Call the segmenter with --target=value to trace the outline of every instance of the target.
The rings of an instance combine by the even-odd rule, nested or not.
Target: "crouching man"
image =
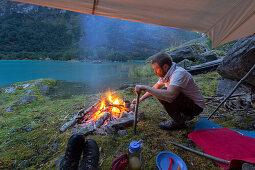
[[[197,115],[201,113],[205,107],[204,99],[198,87],[190,73],[189,73],[184,69],[175,65],[170,56],[166,53],[161,53],[156,55],[152,61],[152,65],[154,72],[159,78],[158,82],[152,87],[144,85],[135,85],[135,92],[140,93],[143,89],[147,92],[139,99],[139,103],[140,102],[151,96],[153,96],[157,98],[171,118],[165,121],[158,124],[160,128],[169,130],[185,128],[185,121],[193,119]],[[132,103],[136,103],[136,99],[134,99]],[[165,84],[166,89],[162,88]]]

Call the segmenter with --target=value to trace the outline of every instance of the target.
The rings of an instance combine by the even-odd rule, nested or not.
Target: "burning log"
[[[131,103],[128,101],[123,102],[123,100],[119,99],[119,97],[114,94],[111,94],[104,98],[100,95],[101,100],[97,103],[90,107],[86,110],[83,110],[82,114],[78,114],[74,116],[72,120],[68,122],[64,125],[62,127],[60,130],[62,132],[69,128],[77,123],[77,124],[74,129],[81,131],[79,132],[89,133],[94,131],[99,133],[102,134],[111,133],[115,133],[119,130],[132,126],[134,121],[134,114],[129,104]],[[143,114],[138,114],[138,119],[141,120],[143,116]]]
[[[96,103],[95,106],[90,109],[90,111],[87,111],[89,112],[85,115],[84,116],[80,121],[80,122],[84,122],[90,119],[93,115],[95,113],[98,111],[100,105],[100,101],[99,103]]]
[[[100,103],[96,103],[90,107],[86,110],[85,109],[81,109],[77,114],[73,116],[72,120],[66,123],[60,128],[60,132],[64,132],[65,131],[70,127],[76,124],[78,120],[84,117],[84,115],[85,115],[92,110],[95,106],[99,104]]]
[[[109,112],[105,112],[105,114],[99,118],[96,122],[96,127],[98,128],[104,124],[105,120],[109,117],[110,113]]]

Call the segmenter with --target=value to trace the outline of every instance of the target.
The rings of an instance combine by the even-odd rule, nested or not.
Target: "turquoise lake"
[[[0,88],[17,82],[32,80],[42,78],[49,78],[57,80],[61,80],[69,82],[74,82],[83,84],[88,90],[93,91],[104,90],[108,88],[112,89],[121,87],[126,84],[143,82],[143,80],[137,79],[132,79],[128,77],[129,68],[135,65],[143,64],[140,62],[128,62],[122,63],[116,62],[100,63],[100,64],[85,62],[72,62],[50,61],[41,61],[19,60],[0,60]]]

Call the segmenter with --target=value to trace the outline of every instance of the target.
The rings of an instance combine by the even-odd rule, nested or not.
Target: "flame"
[[[112,98],[111,94],[109,97],[108,95],[108,99],[112,104],[116,105],[120,105],[120,102],[118,98],[112,99]],[[113,113],[117,116],[118,113],[120,113],[120,109],[116,108],[118,107],[114,107],[111,109],[112,113]]]
[[[105,110],[106,105],[105,104],[105,100],[102,100],[100,104],[101,104],[99,110],[98,111],[94,113],[94,118],[93,116],[94,120],[96,120],[100,117],[104,115],[105,112],[101,111],[104,110]]]
[[[121,107],[117,107],[120,106],[124,106],[124,102],[120,99],[119,98],[118,96],[111,94],[110,90],[108,93],[107,91],[107,97],[106,99],[102,99],[101,104],[100,102],[100,107],[97,112],[96,111],[93,115],[94,122],[95,121],[99,118],[105,114],[105,112],[110,112],[112,117],[113,116],[116,119],[120,118],[122,114]],[[107,104],[105,103],[109,103],[109,107]],[[114,106],[115,105],[117,106]]]

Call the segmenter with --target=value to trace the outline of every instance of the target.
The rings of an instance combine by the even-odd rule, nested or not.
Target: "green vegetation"
[[[25,94],[24,88],[18,87],[12,95],[4,93],[5,89],[1,89],[0,102],[1,114],[0,127],[0,158],[1,156],[0,168],[5,169],[9,168],[16,169],[53,169],[55,166],[55,162],[59,157],[64,155],[66,143],[71,135],[70,129],[60,135],[59,129],[63,124],[70,120],[75,113],[82,107],[86,108],[92,105],[99,98],[99,94],[70,96],[70,98],[62,99],[51,98],[50,95],[38,95],[37,100],[31,103],[16,107],[13,112],[5,112],[5,110],[12,100],[16,100]],[[141,103],[139,109],[145,113],[145,119],[138,123],[137,130],[138,135],[134,136],[132,127],[127,129],[127,136],[122,137],[114,136],[108,136],[90,135],[86,138],[94,139],[102,149],[100,156],[100,162],[105,158],[101,166],[102,169],[109,169],[111,165],[112,160],[123,152],[127,152],[128,145],[131,141],[142,139],[144,143],[142,147],[143,165],[143,169],[156,169],[156,157],[159,152],[168,150],[177,154],[185,161],[189,169],[222,169],[216,164],[210,160],[178,148],[170,144],[169,141],[173,141],[177,143],[185,143],[194,148],[200,150],[197,146],[188,139],[187,135],[193,131],[194,125],[198,118],[189,122],[188,128],[184,130],[170,131],[165,131],[158,128],[157,123],[169,117],[161,114],[164,110],[155,98],[151,98]],[[210,73],[198,75],[195,78],[204,96],[210,96],[215,95],[218,74],[215,71]],[[224,118],[211,120],[227,128],[238,128],[237,124],[233,123],[233,116]],[[117,95],[126,100],[131,100],[136,97],[134,93],[130,91],[122,91],[117,91]],[[212,112],[215,107],[208,106],[202,114],[208,114]],[[50,84],[54,84],[53,80],[45,80]],[[156,77],[153,77],[152,85],[156,81]],[[31,129],[26,131],[24,127],[28,127]],[[221,111],[225,111],[222,107]]]
[[[197,76],[194,76],[195,80],[198,85],[202,90],[202,95],[205,96],[214,96],[216,93],[216,91],[218,83],[217,79],[221,77],[220,76],[216,71],[213,71],[213,72],[205,74],[201,74]]]
[[[129,71],[129,76],[130,78],[145,77],[152,77],[154,75],[154,71],[151,64],[150,59],[151,61],[151,56],[150,58],[146,60],[146,62],[142,65],[140,65],[132,66]],[[186,64],[185,65],[186,67],[195,65],[202,64],[198,61],[193,61],[195,62],[190,61]]]
[[[82,35],[80,27],[80,15],[72,12],[43,7],[34,6],[26,4],[21,5],[16,2],[1,1],[3,8],[0,9],[0,13],[4,14],[0,16],[0,59],[33,59],[40,60],[48,58],[55,60],[69,60],[80,56],[80,50],[78,45],[76,45]],[[28,12],[21,13],[17,11],[25,11],[30,8],[33,9]],[[6,13],[6,11],[11,11],[13,12]]]
[[[226,52],[232,48],[232,47],[236,42],[237,41],[234,41],[227,43],[220,46],[214,49],[217,50],[222,51],[226,51]],[[212,48],[212,42],[210,38],[208,37],[207,36],[206,43],[211,50]]]
[[[138,66],[136,65],[132,66],[129,71],[129,77],[149,77],[153,76],[154,72],[152,67],[150,63],[146,62],[148,63],[144,63],[143,65],[138,65]]]

